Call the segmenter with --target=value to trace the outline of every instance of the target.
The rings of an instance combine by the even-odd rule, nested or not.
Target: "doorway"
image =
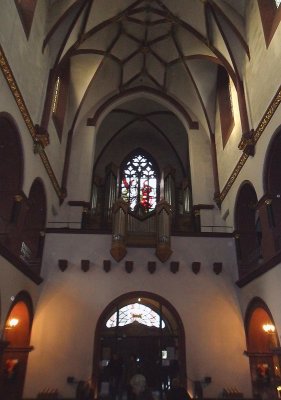
[[[30,296],[25,292],[20,292],[14,300],[6,319],[3,332],[2,341],[4,345],[0,357],[0,398],[12,400],[21,400],[24,385],[27,363],[29,352],[33,349],[30,345],[30,336],[33,312],[32,307],[32,302]]]
[[[247,352],[249,359],[253,391],[254,398],[266,398],[274,400],[280,398],[281,372],[281,367],[280,346],[279,339],[271,313],[266,304],[259,298],[255,298],[250,304],[247,311],[246,318],[247,346]]]
[[[166,390],[170,387],[171,380],[175,377],[179,377],[184,386],[186,382],[185,341],[183,324],[176,310],[167,300],[155,294],[144,292],[133,292],[119,297],[108,305],[100,317],[96,329],[94,358],[93,377],[96,397],[106,397],[110,396],[116,400],[128,400],[129,383],[133,375],[137,373],[144,375],[148,386],[156,398],[162,399]],[[119,364],[118,388],[113,397],[111,392],[112,372],[112,366],[115,358]]]

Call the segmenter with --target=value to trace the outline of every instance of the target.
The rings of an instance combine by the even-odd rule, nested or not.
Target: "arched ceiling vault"
[[[49,29],[43,44],[44,52],[48,47],[55,71],[59,71],[60,67],[66,60],[70,60],[71,70],[71,105],[73,109],[73,117],[72,128],[82,118],[93,118],[96,110],[110,99],[128,91],[137,90],[141,87],[157,92],[172,99],[184,109],[192,122],[191,115],[196,117],[195,123],[199,124],[211,135],[215,128],[216,89],[217,83],[217,65],[221,64],[226,68],[236,87],[241,85],[241,74],[245,61],[249,54],[244,28],[245,0],[162,0],[117,0],[110,2],[110,8],[105,0],[54,0],[50,2],[49,19]],[[241,95],[241,87],[236,89]]]

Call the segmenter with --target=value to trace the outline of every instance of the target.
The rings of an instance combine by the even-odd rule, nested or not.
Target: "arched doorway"
[[[235,222],[236,234],[237,258],[239,269],[239,274],[240,278],[246,275],[259,266],[259,262],[262,258],[261,249],[261,230],[259,217],[257,211],[257,196],[253,185],[249,182],[245,182],[240,189],[237,197],[235,209]]]
[[[18,400],[22,398],[28,355],[32,348],[30,345],[30,337],[33,312],[32,302],[30,297],[27,292],[20,292],[14,300],[11,308],[7,316],[2,336],[2,343],[6,344],[1,358],[0,383],[0,399]]]
[[[254,298],[248,307],[245,320],[247,339],[247,353],[249,357],[253,391],[254,396],[259,398],[278,399],[279,398],[277,388],[280,387],[281,381],[281,370],[280,345],[278,335],[276,331],[274,321],[269,309],[262,299],[258,298]]]
[[[127,398],[126,390],[130,379],[134,373],[142,373],[147,379],[147,384],[157,397],[162,398],[164,392],[170,385],[171,379],[177,375],[185,385],[186,383],[185,338],[183,324],[177,312],[169,302],[160,296],[146,292],[133,292],[121,296],[109,304],[100,316],[96,329],[93,373],[95,393],[98,398],[110,394],[110,362],[114,357],[118,357],[122,371],[119,389],[119,399]]]

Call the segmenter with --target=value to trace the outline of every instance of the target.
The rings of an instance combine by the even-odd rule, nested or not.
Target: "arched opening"
[[[42,255],[44,240],[44,232],[46,220],[46,199],[44,187],[40,179],[36,179],[33,183],[30,190],[28,201],[29,207],[25,217],[22,236],[22,248],[24,245],[25,251],[22,255],[23,258],[25,255],[25,260],[35,273],[40,274],[41,259]]]
[[[137,149],[126,157],[121,165],[120,188],[121,192],[119,196],[128,203],[130,211],[134,212],[141,215],[146,214],[154,210],[159,199],[160,180],[158,167],[153,157],[141,149]]]
[[[247,338],[247,353],[249,357],[250,366],[253,390],[254,397],[262,398],[279,399],[277,388],[280,386],[281,381],[280,358],[280,345],[273,318],[266,304],[259,298],[255,298],[249,305],[247,310],[245,322]]]
[[[0,239],[2,243],[11,248],[13,247],[12,240],[8,237],[14,234],[13,229],[15,222],[16,224],[18,198],[21,192],[23,177],[23,153],[19,135],[16,127],[9,116],[3,113],[0,113]]]
[[[270,228],[270,234],[273,235],[274,249],[275,251],[279,251],[281,247],[281,167],[281,131],[280,129],[272,142],[269,149],[268,155],[266,161],[266,165],[264,174],[265,188],[269,200],[267,206],[268,217],[268,221]]]
[[[149,388],[154,392],[156,397],[161,398],[174,377],[179,377],[183,384],[186,384],[185,340],[184,329],[180,318],[177,312],[169,302],[160,296],[146,292],[133,292],[121,296],[109,304],[100,317],[96,329],[93,374],[96,397],[105,396],[110,394],[117,398],[129,397],[128,389],[130,380],[134,374],[141,373],[146,377]],[[114,359],[118,360],[120,373],[117,388],[112,386],[112,364]]]
[[[24,385],[28,356],[32,348],[30,345],[30,337],[33,314],[32,300],[27,292],[20,292],[14,300],[6,319],[1,339],[6,346],[3,351],[1,359],[0,388],[0,397],[4,399],[15,400],[21,399]]]
[[[247,181],[241,188],[238,194],[236,205],[235,214],[236,238],[237,254],[240,278],[248,273],[257,267],[260,259],[261,259],[261,230],[259,217],[257,211],[257,196],[254,187]]]

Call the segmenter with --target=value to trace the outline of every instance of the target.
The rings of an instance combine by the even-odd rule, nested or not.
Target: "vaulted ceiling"
[[[165,104],[169,104],[184,114],[190,128],[196,129],[199,123],[208,134],[213,133],[215,128],[215,119],[217,70],[218,64],[224,65],[236,86],[240,81],[245,60],[249,55],[249,50],[246,42],[244,18],[246,0],[143,0],[54,0],[50,1],[48,33],[43,44],[44,51],[49,52],[55,71],[68,59],[71,64],[71,105],[73,112],[73,125],[82,118],[88,118],[94,125],[97,117],[107,108],[113,109],[114,101],[139,93],[157,97]],[[148,114],[150,110],[143,110],[144,114]],[[139,115],[139,110],[136,106],[135,112]]]

